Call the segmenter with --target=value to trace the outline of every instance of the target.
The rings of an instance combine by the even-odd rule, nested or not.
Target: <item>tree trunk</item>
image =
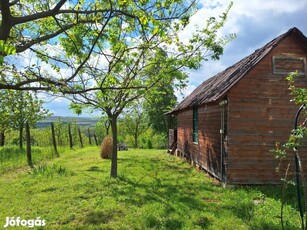
[[[52,121],[51,123],[51,127],[52,141],[53,146],[54,150],[55,153],[58,158],[59,156],[59,154],[57,149],[56,140],[54,127],[54,123]]]
[[[111,165],[111,177],[117,177],[117,115],[113,115],[110,118],[112,122],[111,123],[112,133],[113,143]]]
[[[137,123],[135,133],[135,138],[136,148],[138,148],[138,138],[140,134],[140,133],[139,129],[140,131],[139,126]],[[140,120],[142,119],[139,119],[140,124],[142,122]]]
[[[31,142],[30,129],[29,124],[30,123],[26,122],[26,128],[25,126],[26,130],[26,152],[28,165],[32,168],[33,168],[32,158],[31,151]]]
[[[110,121],[105,121],[104,124],[106,131],[106,136],[110,135],[109,134],[110,125]]]
[[[134,148],[138,148],[138,136],[136,135],[134,135],[135,142],[134,146],[136,147]]]
[[[5,142],[5,136],[4,131],[0,131],[0,146],[4,146]]]
[[[19,130],[19,146],[21,150],[23,147],[23,128],[22,126]]]

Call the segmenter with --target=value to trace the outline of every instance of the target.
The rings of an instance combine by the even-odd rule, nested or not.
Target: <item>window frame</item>
[[[192,135],[192,139],[193,143],[194,143],[198,144],[199,140],[198,131],[198,108],[199,107],[195,106],[193,108],[193,120]]]

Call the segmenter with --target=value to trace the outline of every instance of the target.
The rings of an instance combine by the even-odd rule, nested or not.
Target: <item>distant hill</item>
[[[49,126],[50,126],[51,122],[57,122],[60,120],[66,122],[75,122],[75,120],[77,124],[81,126],[95,126],[98,121],[98,120],[88,117],[69,117],[55,116],[51,116],[37,122],[36,125],[37,128],[43,128]]]

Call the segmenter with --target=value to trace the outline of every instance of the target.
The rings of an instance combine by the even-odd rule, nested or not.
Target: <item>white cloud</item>
[[[250,54],[271,40],[293,27],[297,27],[307,36],[306,20],[307,4],[307,0],[234,0],[234,4],[229,13],[227,21],[221,31],[221,35],[226,35],[232,33],[237,33],[237,38],[225,46],[224,54],[219,61],[209,61],[203,64],[202,68],[197,71],[189,71],[190,74],[189,85],[184,94],[190,91],[190,89],[202,83],[203,81],[230,66],[234,64],[241,59]],[[230,1],[218,0],[201,0],[200,2],[203,8],[196,13],[191,19],[191,23],[186,32],[182,34],[183,39],[191,34],[193,28],[192,25],[204,26],[206,18],[213,16],[216,17],[225,11]]]
[[[194,32],[196,27],[200,29],[202,29],[206,27],[207,20],[212,17],[218,18],[227,8],[229,4],[219,3],[222,1],[217,1],[215,0],[211,1],[200,1],[200,5],[204,6],[195,13],[190,19],[190,23],[186,27],[184,31],[180,33],[180,38],[184,40],[190,38],[193,33]]]
[[[245,15],[249,17],[251,17],[257,20],[261,20],[260,16],[265,14],[265,15],[269,16],[287,13],[294,13],[298,10],[304,7],[306,7],[307,2],[304,0],[264,0],[266,1],[260,0],[235,0],[234,3],[233,11],[235,11],[236,15]]]

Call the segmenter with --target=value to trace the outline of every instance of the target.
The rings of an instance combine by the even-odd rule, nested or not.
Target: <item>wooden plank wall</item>
[[[172,148],[171,147],[175,140],[175,130],[173,129],[169,129],[168,138],[169,138],[168,141],[168,148]]]
[[[288,83],[285,79],[286,75],[277,75],[272,73],[272,56],[280,56],[307,57],[307,52],[299,42],[293,37],[289,37],[284,40],[276,47],[244,77],[229,91],[228,98],[229,119],[228,122],[228,142],[227,183],[232,184],[263,184],[280,183],[280,177],[282,176],[274,171],[279,162],[274,159],[274,155],[269,151],[275,147],[276,142],[285,143],[288,139],[290,132],[293,128],[293,120],[298,107],[290,99],[288,88]],[[307,151],[301,150],[302,158],[306,168],[307,162]],[[299,84],[304,87],[307,87],[306,75],[299,80]]]
[[[192,140],[193,124],[193,110],[191,109],[186,110],[182,111],[178,114],[178,150],[183,153],[189,156],[192,161],[200,166],[206,170],[213,175],[219,178],[221,169],[220,168],[220,134],[219,132],[221,124],[220,122],[221,114],[221,109],[218,104],[210,104],[203,106],[198,107],[198,128],[199,142],[194,144]]]

